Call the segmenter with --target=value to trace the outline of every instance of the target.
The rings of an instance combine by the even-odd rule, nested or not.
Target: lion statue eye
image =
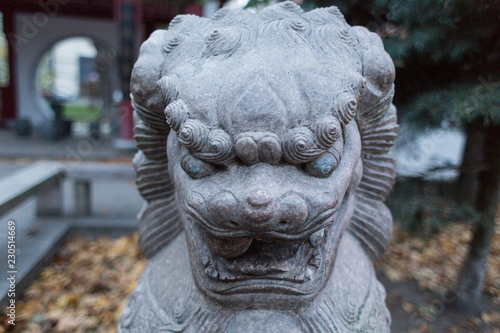
[[[188,154],[189,155],[184,156],[180,164],[183,170],[192,178],[197,179],[209,176],[216,172],[216,167],[212,164],[203,161],[193,156]]]
[[[305,167],[306,171],[311,175],[317,177],[326,178],[330,176],[336,168],[340,160],[340,154],[335,150],[331,151],[328,151],[316,159],[307,163]]]

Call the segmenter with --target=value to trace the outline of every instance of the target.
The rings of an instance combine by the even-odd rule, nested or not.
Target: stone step
[[[50,261],[70,229],[70,224],[62,221],[42,221],[37,230],[31,229],[27,230],[22,228],[16,229],[15,246],[16,244],[15,280],[15,295],[17,299],[24,290],[28,287],[30,283]],[[8,297],[9,287],[9,282],[7,278],[10,274],[11,269],[7,268],[7,237],[5,236],[0,239],[0,248],[4,258],[0,262],[0,270],[2,277],[0,280],[0,307],[6,306],[10,301],[10,297]],[[8,226],[4,226],[6,230]]]

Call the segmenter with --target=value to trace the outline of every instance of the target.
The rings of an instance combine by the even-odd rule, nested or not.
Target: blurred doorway
[[[109,134],[117,120],[116,103],[120,102],[121,96],[115,51],[100,44],[87,37],[72,37],[61,40],[53,45],[42,57],[37,66],[36,77],[37,93],[43,97],[43,102],[54,111],[54,126],[45,126],[44,136],[48,138],[57,139],[64,137],[73,132],[77,135],[82,134],[89,134],[95,137],[102,133]]]

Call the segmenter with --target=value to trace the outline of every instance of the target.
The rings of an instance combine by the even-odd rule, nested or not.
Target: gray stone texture
[[[155,31],[143,45],[132,75],[131,89],[136,115],[135,135],[139,151],[134,159],[138,188],[146,203],[139,216],[140,246],[150,261],[121,318],[118,332],[389,332],[390,316],[385,304],[385,291],[375,277],[373,263],[387,249],[392,233],[392,216],[383,203],[394,182],[394,160],[388,155],[397,131],[396,111],[392,103],[395,69],[379,37],[362,27],[350,27],[336,7],[317,9],[306,13],[292,2],[281,2],[255,14],[242,10],[220,9],[211,20],[191,15],[178,15],[166,30]]]

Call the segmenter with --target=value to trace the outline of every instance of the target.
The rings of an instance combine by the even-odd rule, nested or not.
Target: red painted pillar
[[[9,75],[9,85],[6,87],[0,87],[1,93],[1,101],[2,105],[0,109],[1,110],[0,119],[0,125],[5,127],[5,120],[12,120],[16,118],[16,108],[17,104],[16,101],[15,78],[15,53],[9,40],[9,36],[13,35],[14,31],[14,18],[12,9],[8,8],[0,7],[0,10],[3,14],[4,32],[8,41],[8,53]]]
[[[117,0],[119,7],[120,48],[118,60],[120,70],[121,82],[121,87],[123,94],[123,100],[120,109],[121,114],[120,121],[120,135],[119,139],[115,141],[115,147],[127,149],[135,146],[133,139],[133,110],[130,99],[130,77],[134,63],[135,57],[135,39],[138,22],[140,21],[137,17],[141,11],[137,2],[133,0]]]
[[[182,11],[183,14],[194,14],[200,16],[204,15],[203,14],[203,8],[201,4],[197,1],[193,1],[183,6]]]
[[[120,132],[120,138],[124,140],[133,140],[133,134],[134,136],[133,129],[134,126],[133,121],[133,107],[130,99],[126,97],[122,102],[120,106],[121,117]]]

